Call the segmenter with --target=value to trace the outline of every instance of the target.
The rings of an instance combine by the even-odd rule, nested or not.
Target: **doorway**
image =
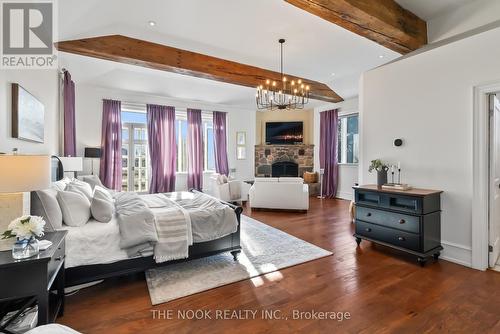
[[[489,238],[488,239],[488,266],[493,269],[500,271],[500,262],[499,258],[500,254],[500,93],[494,93],[488,95],[489,121],[489,198],[488,229]]]

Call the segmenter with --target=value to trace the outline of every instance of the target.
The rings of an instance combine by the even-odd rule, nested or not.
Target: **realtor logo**
[[[0,0],[2,4],[2,55],[1,68],[51,68],[55,67],[55,61],[56,57],[53,53],[54,19],[54,3],[45,1],[24,2],[4,1]]]

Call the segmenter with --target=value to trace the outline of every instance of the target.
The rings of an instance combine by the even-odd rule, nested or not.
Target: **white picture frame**
[[[246,145],[246,132],[237,132],[236,135],[237,146],[242,146]]]

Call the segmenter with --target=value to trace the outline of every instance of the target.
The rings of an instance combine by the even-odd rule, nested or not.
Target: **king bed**
[[[77,226],[60,225],[57,229],[67,230],[65,258],[66,271],[65,286],[72,286],[112,277],[142,272],[149,269],[170,264],[213,255],[224,252],[231,252],[235,260],[241,250],[240,239],[240,225],[242,208],[219,200],[196,190],[150,195],[138,195],[134,193],[120,192],[113,195],[114,214],[105,224],[91,217],[83,225]],[[41,216],[48,221],[54,220],[54,214],[47,209],[47,194],[56,197],[61,189],[33,192],[31,196],[32,204],[32,214]],[[185,253],[174,256],[168,253],[178,246],[178,226],[168,225],[176,211],[180,216],[184,215],[189,224],[184,234],[188,235],[189,243],[185,248]],[[57,158],[53,157],[52,180],[54,184],[61,183],[63,178],[62,167]],[[147,208],[134,210],[134,203],[147,204]],[[144,212],[152,212],[154,223],[144,217]],[[164,249],[161,249],[162,236],[171,239],[163,242]],[[162,226],[158,221],[168,221]]]

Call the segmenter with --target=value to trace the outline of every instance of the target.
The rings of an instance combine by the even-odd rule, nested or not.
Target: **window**
[[[122,190],[126,191],[147,192],[149,187],[149,177],[151,172],[148,141],[146,107],[145,105],[134,105],[122,104]],[[188,155],[187,152],[187,135],[188,131],[186,111],[176,111],[176,117],[175,126],[177,146],[177,172],[187,172]],[[215,171],[214,135],[213,130],[212,112],[202,112],[202,124],[204,155],[204,171]]]
[[[176,127],[177,149],[177,172],[187,172],[188,155],[187,146],[187,132],[188,134],[187,116],[186,112],[176,112]],[[211,171],[215,170],[215,160],[212,112],[202,112],[202,130],[204,153],[204,171]]]
[[[149,157],[146,118],[145,112],[122,111],[122,190],[126,191],[147,192],[149,187],[150,161]]]
[[[176,127],[177,149],[177,172],[187,172],[187,157],[188,153],[187,148],[187,119],[176,119]]]
[[[344,164],[358,164],[359,148],[358,119],[358,114],[351,114],[353,115],[339,116],[338,133],[338,162]]]
[[[204,135],[203,134],[204,142],[204,171],[215,171],[215,160],[214,141],[213,120],[207,121],[206,119],[203,123]]]

